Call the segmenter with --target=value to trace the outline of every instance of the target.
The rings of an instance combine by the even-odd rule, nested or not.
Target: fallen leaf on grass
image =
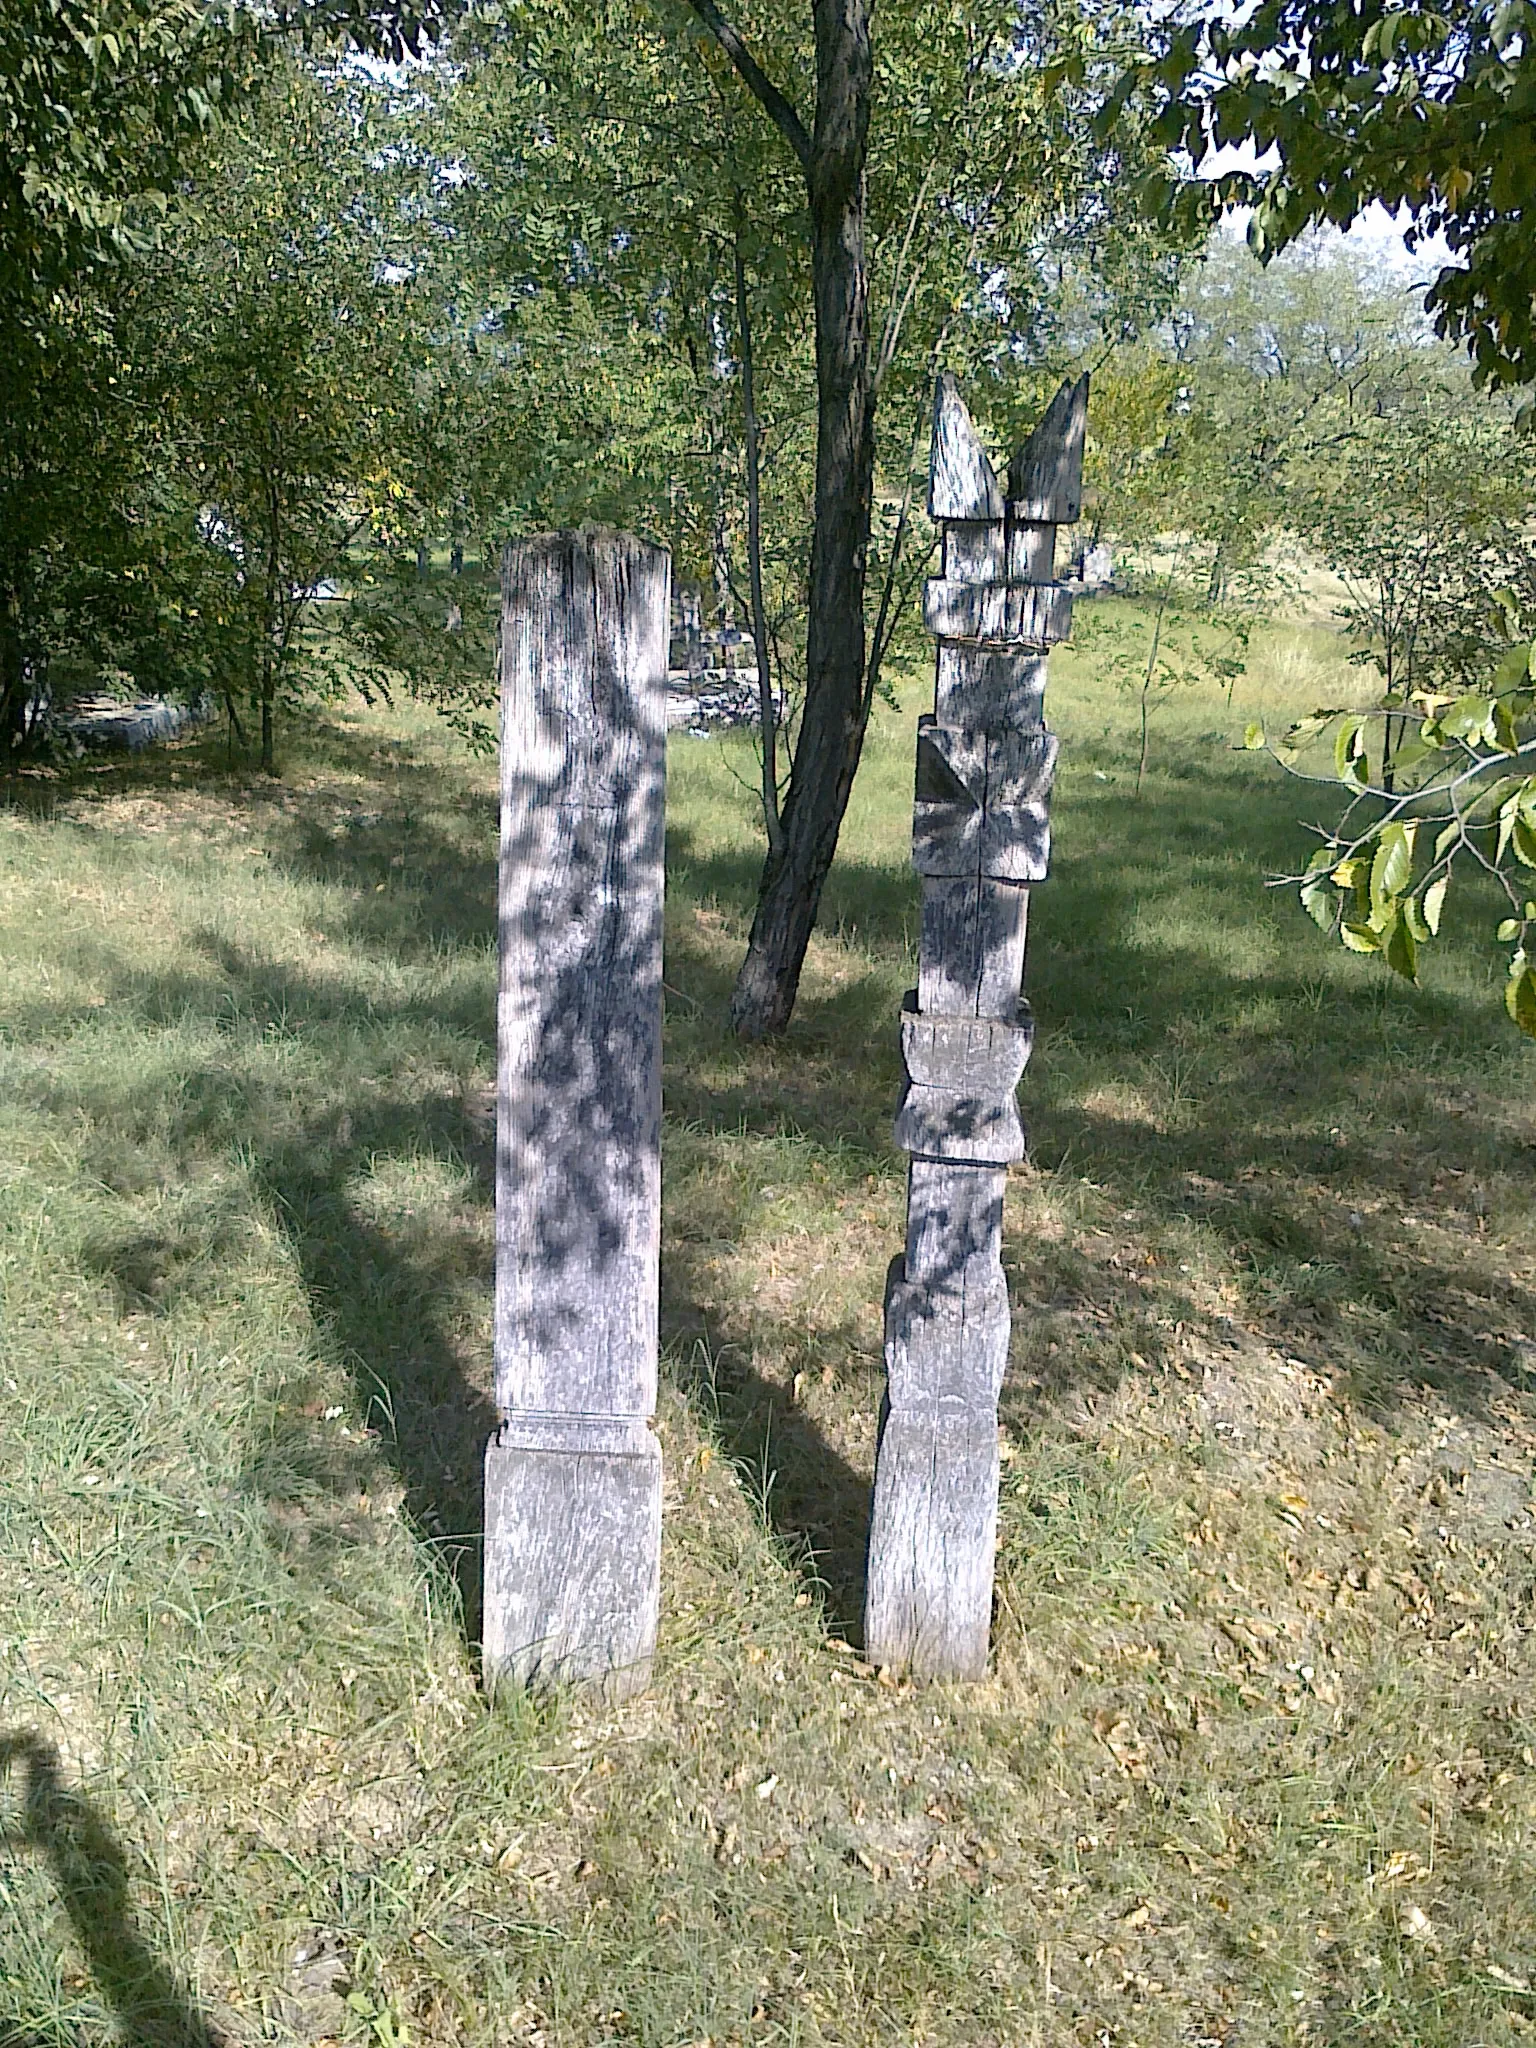
[[[1433,1925],[1428,1916],[1416,1903],[1408,1902],[1401,1910],[1399,1921],[1402,1931],[1407,1938],[1416,1942],[1426,1942],[1432,1939],[1434,1932]]]

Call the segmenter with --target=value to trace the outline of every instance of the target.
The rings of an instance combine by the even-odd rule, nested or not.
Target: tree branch
[[[790,144],[807,176],[811,169],[813,150],[811,137],[791,102],[766,75],[734,27],[725,20],[711,0],[688,0],[693,10],[720,47],[750,90]]]

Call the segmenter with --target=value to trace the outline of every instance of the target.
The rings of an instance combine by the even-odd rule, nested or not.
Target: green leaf
[[[1510,974],[1505,991],[1506,1009],[1518,1028],[1528,1036],[1536,1039],[1536,971],[1521,949],[1513,957]]]
[[[1512,917],[1501,921],[1496,930],[1496,939],[1502,943],[1518,939],[1522,928],[1522,920]]]
[[[1245,727],[1243,746],[1245,750],[1262,750],[1265,745],[1265,732],[1261,721],[1252,721]]]
[[[1368,780],[1368,767],[1365,757],[1364,720],[1358,716],[1343,720],[1335,737],[1334,756],[1336,772],[1341,781],[1365,785]]]
[[[1382,936],[1368,925],[1347,920],[1341,925],[1340,936],[1345,947],[1354,952],[1364,954],[1379,951]]]
[[[1324,731],[1331,721],[1333,713],[1317,713],[1297,722],[1289,728],[1281,744],[1289,751],[1298,751]]]
[[[1425,742],[1420,734],[1414,733],[1404,739],[1393,755],[1393,768],[1400,787],[1402,778],[1412,769],[1416,767],[1432,753],[1441,749]]]
[[[1517,858],[1528,868],[1536,869],[1536,827],[1523,812],[1517,812],[1513,818],[1510,841]]]
[[[1337,898],[1324,881],[1303,885],[1299,892],[1301,904],[1313,921],[1325,932],[1331,931],[1337,912]]]
[[[1382,829],[1371,868],[1370,893],[1373,924],[1385,918],[1397,898],[1407,886],[1412,874],[1415,826],[1395,821]]]
[[[1492,698],[1479,693],[1467,693],[1440,717],[1439,723],[1447,736],[1470,743],[1493,744],[1492,711]]]
[[[1417,946],[1412,932],[1406,919],[1398,916],[1387,928],[1383,936],[1382,950],[1388,966],[1405,979],[1417,983]]]
[[[1533,673],[1532,663],[1536,656],[1536,646],[1516,645],[1506,650],[1495,669],[1493,680],[1496,689],[1502,690],[1516,688]]]
[[[1422,902],[1422,909],[1425,923],[1432,936],[1438,935],[1444,903],[1449,884],[1450,876],[1448,872],[1441,875],[1425,890]]]

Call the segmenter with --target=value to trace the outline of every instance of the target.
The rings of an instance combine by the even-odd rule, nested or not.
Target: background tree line
[[[956,367],[999,443],[1021,437],[1060,373],[1092,365],[1094,517],[1127,541],[1168,538],[1206,595],[1233,615],[1296,541],[1341,573],[1364,682],[1347,794],[1367,793],[1366,835],[1429,771],[1436,704],[1503,692],[1530,607],[1529,472],[1512,404],[1482,393],[1417,311],[1341,262],[1305,256],[1264,272],[1209,229],[1218,202],[1254,197],[1266,250],[1387,190],[1467,252],[1467,269],[1435,287],[1442,327],[1473,339],[1482,382],[1520,382],[1522,282],[1485,266],[1531,173],[1516,111],[1530,87],[1529,5],[1442,23],[1369,11],[1308,83],[1334,138],[1321,156],[1244,57],[1318,29],[1300,6],[1266,12],[1242,41],[1197,13],[1153,45],[1137,10],[1013,0],[896,4],[766,4],[729,18],[708,0],[488,6],[448,21],[337,6],[274,16],[145,0],[84,0],[9,20],[8,138],[1,146],[0,745],[11,759],[44,738],[49,706],[88,683],[211,697],[269,770],[283,714],[315,691],[412,687],[488,738],[495,544],[515,531],[593,519],[639,525],[671,546],[681,571],[731,593],[755,640],[761,689],[762,891],[732,1018],[749,1035],[786,1024],[868,723],[931,550],[920,496],[933,368]],[[1349,112],[1371,79],[1395,92],[1410,57],[1456,144],[1413,191],[1385,176],[1390,140]],[[1170,146],[1243,134],[1279,145],[1279,173],[1203,184],[1173,175]],[[1483,725],[1522,768],[1529,706],[1516,694]],[[1142,713],[1178,676],[1156,637],[1139,683]],[[1436,74],[1435,47],[1478,54]],[[1493,865],[1521,858],[1512,827]],[[1360,168],[1343,204],[1339,163]]]

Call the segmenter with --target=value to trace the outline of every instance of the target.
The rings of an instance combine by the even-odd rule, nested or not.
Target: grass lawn
[[[1054,878],[1035,900],[1029,980],[1040,1036],[1022,1089],[1034,1157],[1010,1176],[1005,1253],[1014,1307],[993,1677],[971,1690],[890,1685],[857,1655],[862,1550],[881,1380],[879,1298],[903,1223],[903,1161],[890,1144],[899,999],[913,979],[917,889],[906,862],[917,680],[876,723],[793,1029],[781,1044],[742,1048],[721,1027],[758,864],[741,743],[677,739],[670,763],[662,1434],[667,1473],[662,1646],[651,1695],[615,1712],[563,1700],[488,1714],[476,1685],[478,1482],[489,1409],[495,816],[492,772],[425,719],[344,708],[289,745],[280,784],[229,774],[216,741],[23,784],[0,814],[0,2033],[5,2048],[207,2048],[216,2041],[762,2048],[777,2044],[1491,2045],[1536,2037],[1535,1052],[1504,1019],[1489,905],[1412,990],[1327,945],[1265,874],[1298,863],[1300,792],[1223,741],[1253,715],[1309,708],[1337,651],[1319,628],[1260,633],[1234,705],[1192,693],[1157,714],[1146,794],[1133,802],[1134,716],[1083,648],[1054,662],[1051,719],[1064,738]],[[1099,633],[1141,631],[1125,605],[1099,611]]]

